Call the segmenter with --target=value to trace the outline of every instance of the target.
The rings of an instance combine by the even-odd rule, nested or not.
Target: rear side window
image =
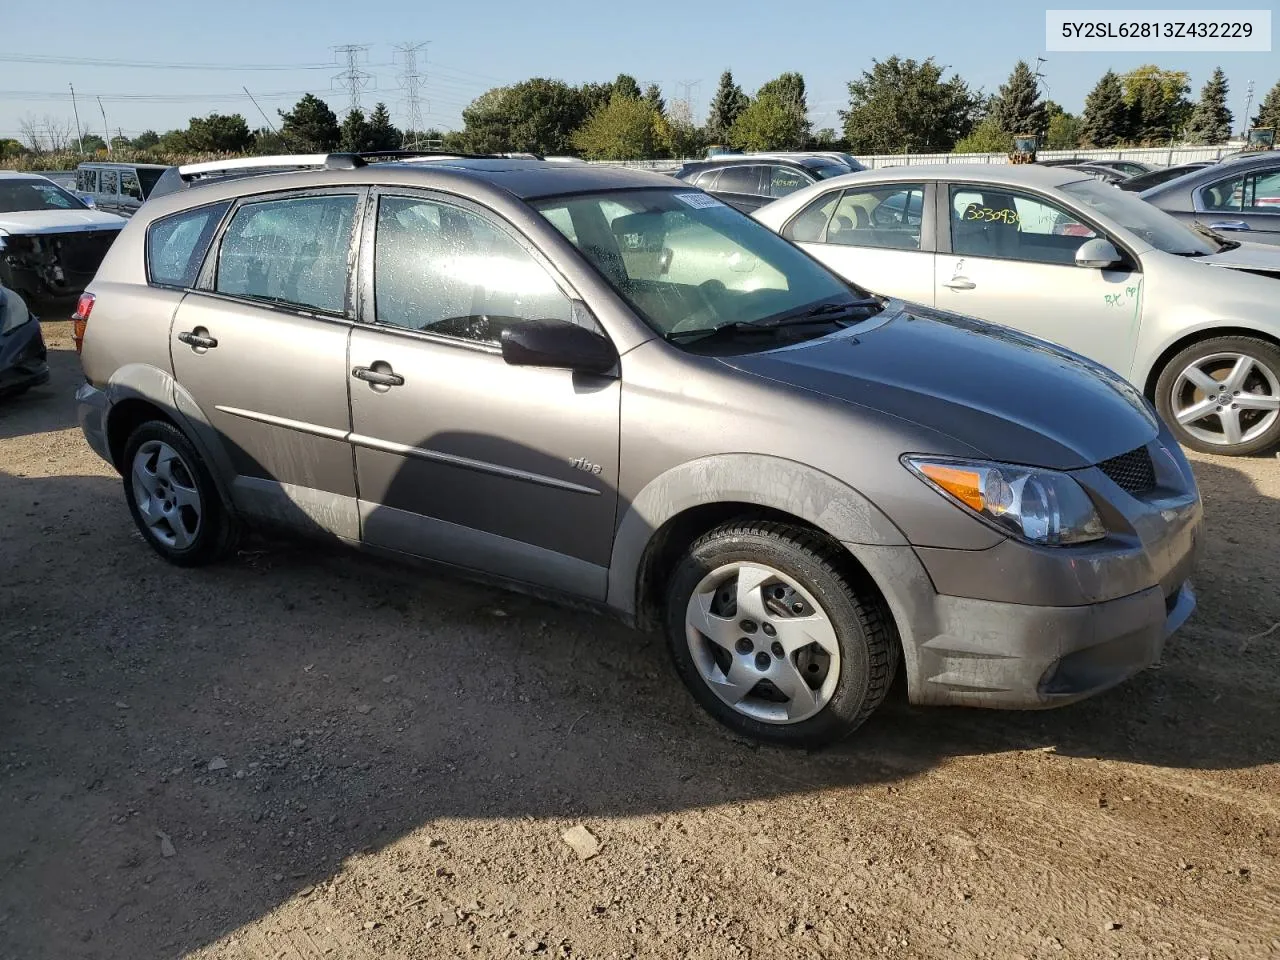
[[[760,177],[763,167],[756,165],[739,165],[724,168],[721,172],[715,186],[716,192],[754,195],[761,195]]]
[[[102,170],[100,174],[100,179],[99,192],[106,195],[117,195],[117,174],[115,170]]]
[[[356,202],[355,195],[321,195],[243,204],[235,214],[224,235],[219,254],[215,289],[220,293],[271,302],[313,308],[336,314],[345,313],[349,255]]]
[[[186,211],[154,222],[148,230],[146,248],[147,264],[149,281],[154,284],[187,288],[193,287],[216,227],[230,205],[227,201]]]

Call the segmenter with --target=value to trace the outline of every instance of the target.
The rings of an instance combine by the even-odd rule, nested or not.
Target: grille
[[[1154,466],[1147,447],[1140,447],[1129,452],[1102,462],[1098,465],[1100,470],[1121,488],[1133,495],[1145,493],[1153,489],[1156,485]]]

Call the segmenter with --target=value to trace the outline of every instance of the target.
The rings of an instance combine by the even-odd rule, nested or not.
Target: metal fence
[[[1166,166],[1197,161],[1217,161],[1224,155],[1240,148],[1232,145],[1213,146],[1177,146],[1154,148],[1061,150],[1037,152],[1039,160],[1078,158],[1082,160],[1113,160],[1124,159]],[[949,164],[974,163],[1007,164],[1007,155],[1003,153],[961,153],[905,154],[854,155],[864,166],[871,169],[895,166],[938,163]],[[676,168],[686,160],[636,160],[632,161],[598,161],[605,164],[660,171]]]

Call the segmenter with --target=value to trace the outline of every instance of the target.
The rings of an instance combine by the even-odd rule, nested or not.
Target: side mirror
[[[613,369],[618,359],[616,350],[607,338],[576,324],[561,320],[549,319],[518,323],[504,329],[500,336],[502,354],[506,363],[518,366],[564,368],[584,373],[605,374]]]
[[[1081,267],[1100,269],[1105,269],[1121,262],[1121,256],[1113,244],[1105,239],[1094,238],[1084,242],[1078,249],[1075,255],[1075,263]]]

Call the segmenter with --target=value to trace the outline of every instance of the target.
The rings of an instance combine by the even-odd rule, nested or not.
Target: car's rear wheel
[[[885,698],[896,666],[897,648],[883,604],[870,591],[855,587],[846,573],[848,560],[837,546],[812,531],[779,523],[746,522],[725,524],[698,539],[679,562],[669,582],[666,623],[669,647],[678,672],[696,699],[713,716],[740,734],[781,745],[818,746],[840,739],[855,730]]]
[[[1230,456],[1246,456],[1266,450],[1280,442],[1280,348],[1268,341],[1245,336],[1227,336],[1201,341],[1180,352],[1163,368],[1156,386],[1156,407],[1180,442],[1193,450]]]
[[[136,428],[127,441],[123,457],[124,485],[131,513],[138,528],[149,545],[166,560],[180,566],[197,566],[213,562],[229,553],[237,540],[238,526],[223,506],[212,479],[198,454],[184,435],[171,424],[161,421],[149,421]]]

